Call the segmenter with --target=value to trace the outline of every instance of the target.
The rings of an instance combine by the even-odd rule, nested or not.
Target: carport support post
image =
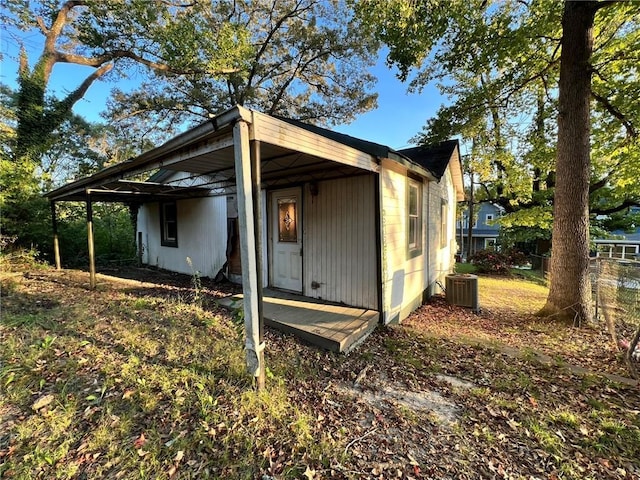
[[[52,219],[53,241],[53,245],[54,255],[56,270],[61,270],[61,263],[59,245],[59,239],[58,235],[57,224],[56,205],[55,201],[51,201],[50,203]]]
[[[259,344],[264,344],[263,290],[263,265],[262,222],[261,181],[261,164],[260,141],[254,139],[251,143],[251,163],[252,189],[254,216],[254,227],[256,255],[256,266],[258,305],[258,334]],[[258,390],[262,390],[265,386],[265,370],[263,367],[256,378]],[[258,357],[260,365],[264,365],[264,348],[258,352]]]
[[[95,253],[94,248],[93,221],[93,216],[91,196],[89,190],[86,193],[87,226],[88,249],[89,261],[90,283],[90,289],[95,289],[96,285]]]
[[[250,152],[248,124],[240,119],[234,126],[233,130],[235,167],[238,203],[238,216],[240,236],[243,294],[244,318],[246,337],[245,341],[247,369],[256,379],[256,388],[263,388],[265,375],[264,354],[265,345],[260,336],[260,315],[262,299],[258,281],[257,245],[261,242],[261,238],[257,237],[255,229],[252,177],[252,164]]]

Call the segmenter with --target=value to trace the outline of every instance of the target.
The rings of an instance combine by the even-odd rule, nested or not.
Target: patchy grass
[[[516,268],[510,268],[510,279],[520,279],[529,281],[542,286],[547,286],[547,282],[540,270],[535,270]],[[455,264],[455,273],[462,274],[477,274],[477,267],[471,263],[464,263],[460,262]],[[507,277],[496,277],[499,279],[509,278]],[[484,278],[490,278],[485,276]]]
[[[11,289],[3,289],[2,344],[0,371],[2,427],[0,450],[9,459],[0,466],[0,474],[19,478],[50,477],[73,478],[80,470],[90,477],[167,477],[181,465],[201,474],[225,477],[250,478],[269,457],[256,461],[256,454],[265,452],[272,443],[281,446],[277,453],[295,457],[294,452],[317,452],[319,439],[311,437],[307,425],[314,420],[311,410],[289,403],[283,381],[271,382],[269,392],[255,393],[244,370],[243,341],[225,311],[204,310],[171,298],[137,296],[103,283],[97,292],[86,291],[81,284],[56,287],[56,272],[15,280]],[[35,412],[32,407],[37,400],[52,395],[52,401]],[[30,313],[23,313],[26,305],[31,305]]]
[[[579,376],[564,368],[540,363],[533,349],[547,348],[569,362],[575,352],[586,352],[584,338],[530,316],[544,297],[544,288],[522,281],[481,278],[482,316],[436,302],[420,309],[404,325],[378,330],[350,356],[338,356],[309,347],[288,336],[266,331],[268,376],[266,392],[255,392],[244,370],[243,340],[235,318],[212,304],[213,297],[225,294],[203,281],[202,308],[189,301],[188,276],[183,284],[164,286],[100,277],[99,289],[89,292],[83,272],[39,270],[19,275],[2,274],[2,313],[0,327],[0,478],[257,478],[433,478],[633,478],[640,475],[640,401],[638,389],[612,383],[597,375]],[[445,422],[428,407],[428,398],[445,399],[454,423]],[[530,348],[527,355],[511,356],[502,351],[504,346]],[[397,391],[408,392],[405,399],[393,395]],[[446,378],[467,381],[457,385]]]

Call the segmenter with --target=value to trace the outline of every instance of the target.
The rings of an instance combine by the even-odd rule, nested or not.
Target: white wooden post
[[[260,311],[261,293],[259,289],[257,260],[256,255],[256,243],[261,241],[255,234],[253,193],[252,185],[251,162],[248,126],[246,122],[240,120],[234,126],[233,134],[234,142],[234,152],[238,205],[238,217],[239,225],[243,291],[244,320],[246,337],[245,342],[247,367],[249,372],[256,378],[258,389],[263,386],[265,373],[264,356],[265,343],[260,340]]]
[[[251,165],[253,204],[254,222],[254,229],[256,256],[256,267],[258,306],[258,339],[260,345],[264,345],[264,327],[263,294],[263,260],[262,227],[263,223],[261,195],[261,163],[260,142],[254,139],[251,143]],[[256,378],[256,385],[258,390],[264,389],[266,380],[265,369],[261,368],[259,374]],[[258,353],[259,364],[264,365],[264,349],[261,349]]]

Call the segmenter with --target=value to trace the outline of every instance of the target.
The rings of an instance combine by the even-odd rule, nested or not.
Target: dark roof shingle
[[[458,140],[447,140],[434,145],[414,147],[400,150],[398,152],[430,171],[439,181],[442,177],[455,150],[459,145]]]

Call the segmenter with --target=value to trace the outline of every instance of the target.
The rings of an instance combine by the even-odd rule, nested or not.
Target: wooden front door
[[[301,205],[302,201],[301,188],[297,187],[271,192],[271,253],[270,272],[271,286],[296,292],[302,292],[302,218]]]

